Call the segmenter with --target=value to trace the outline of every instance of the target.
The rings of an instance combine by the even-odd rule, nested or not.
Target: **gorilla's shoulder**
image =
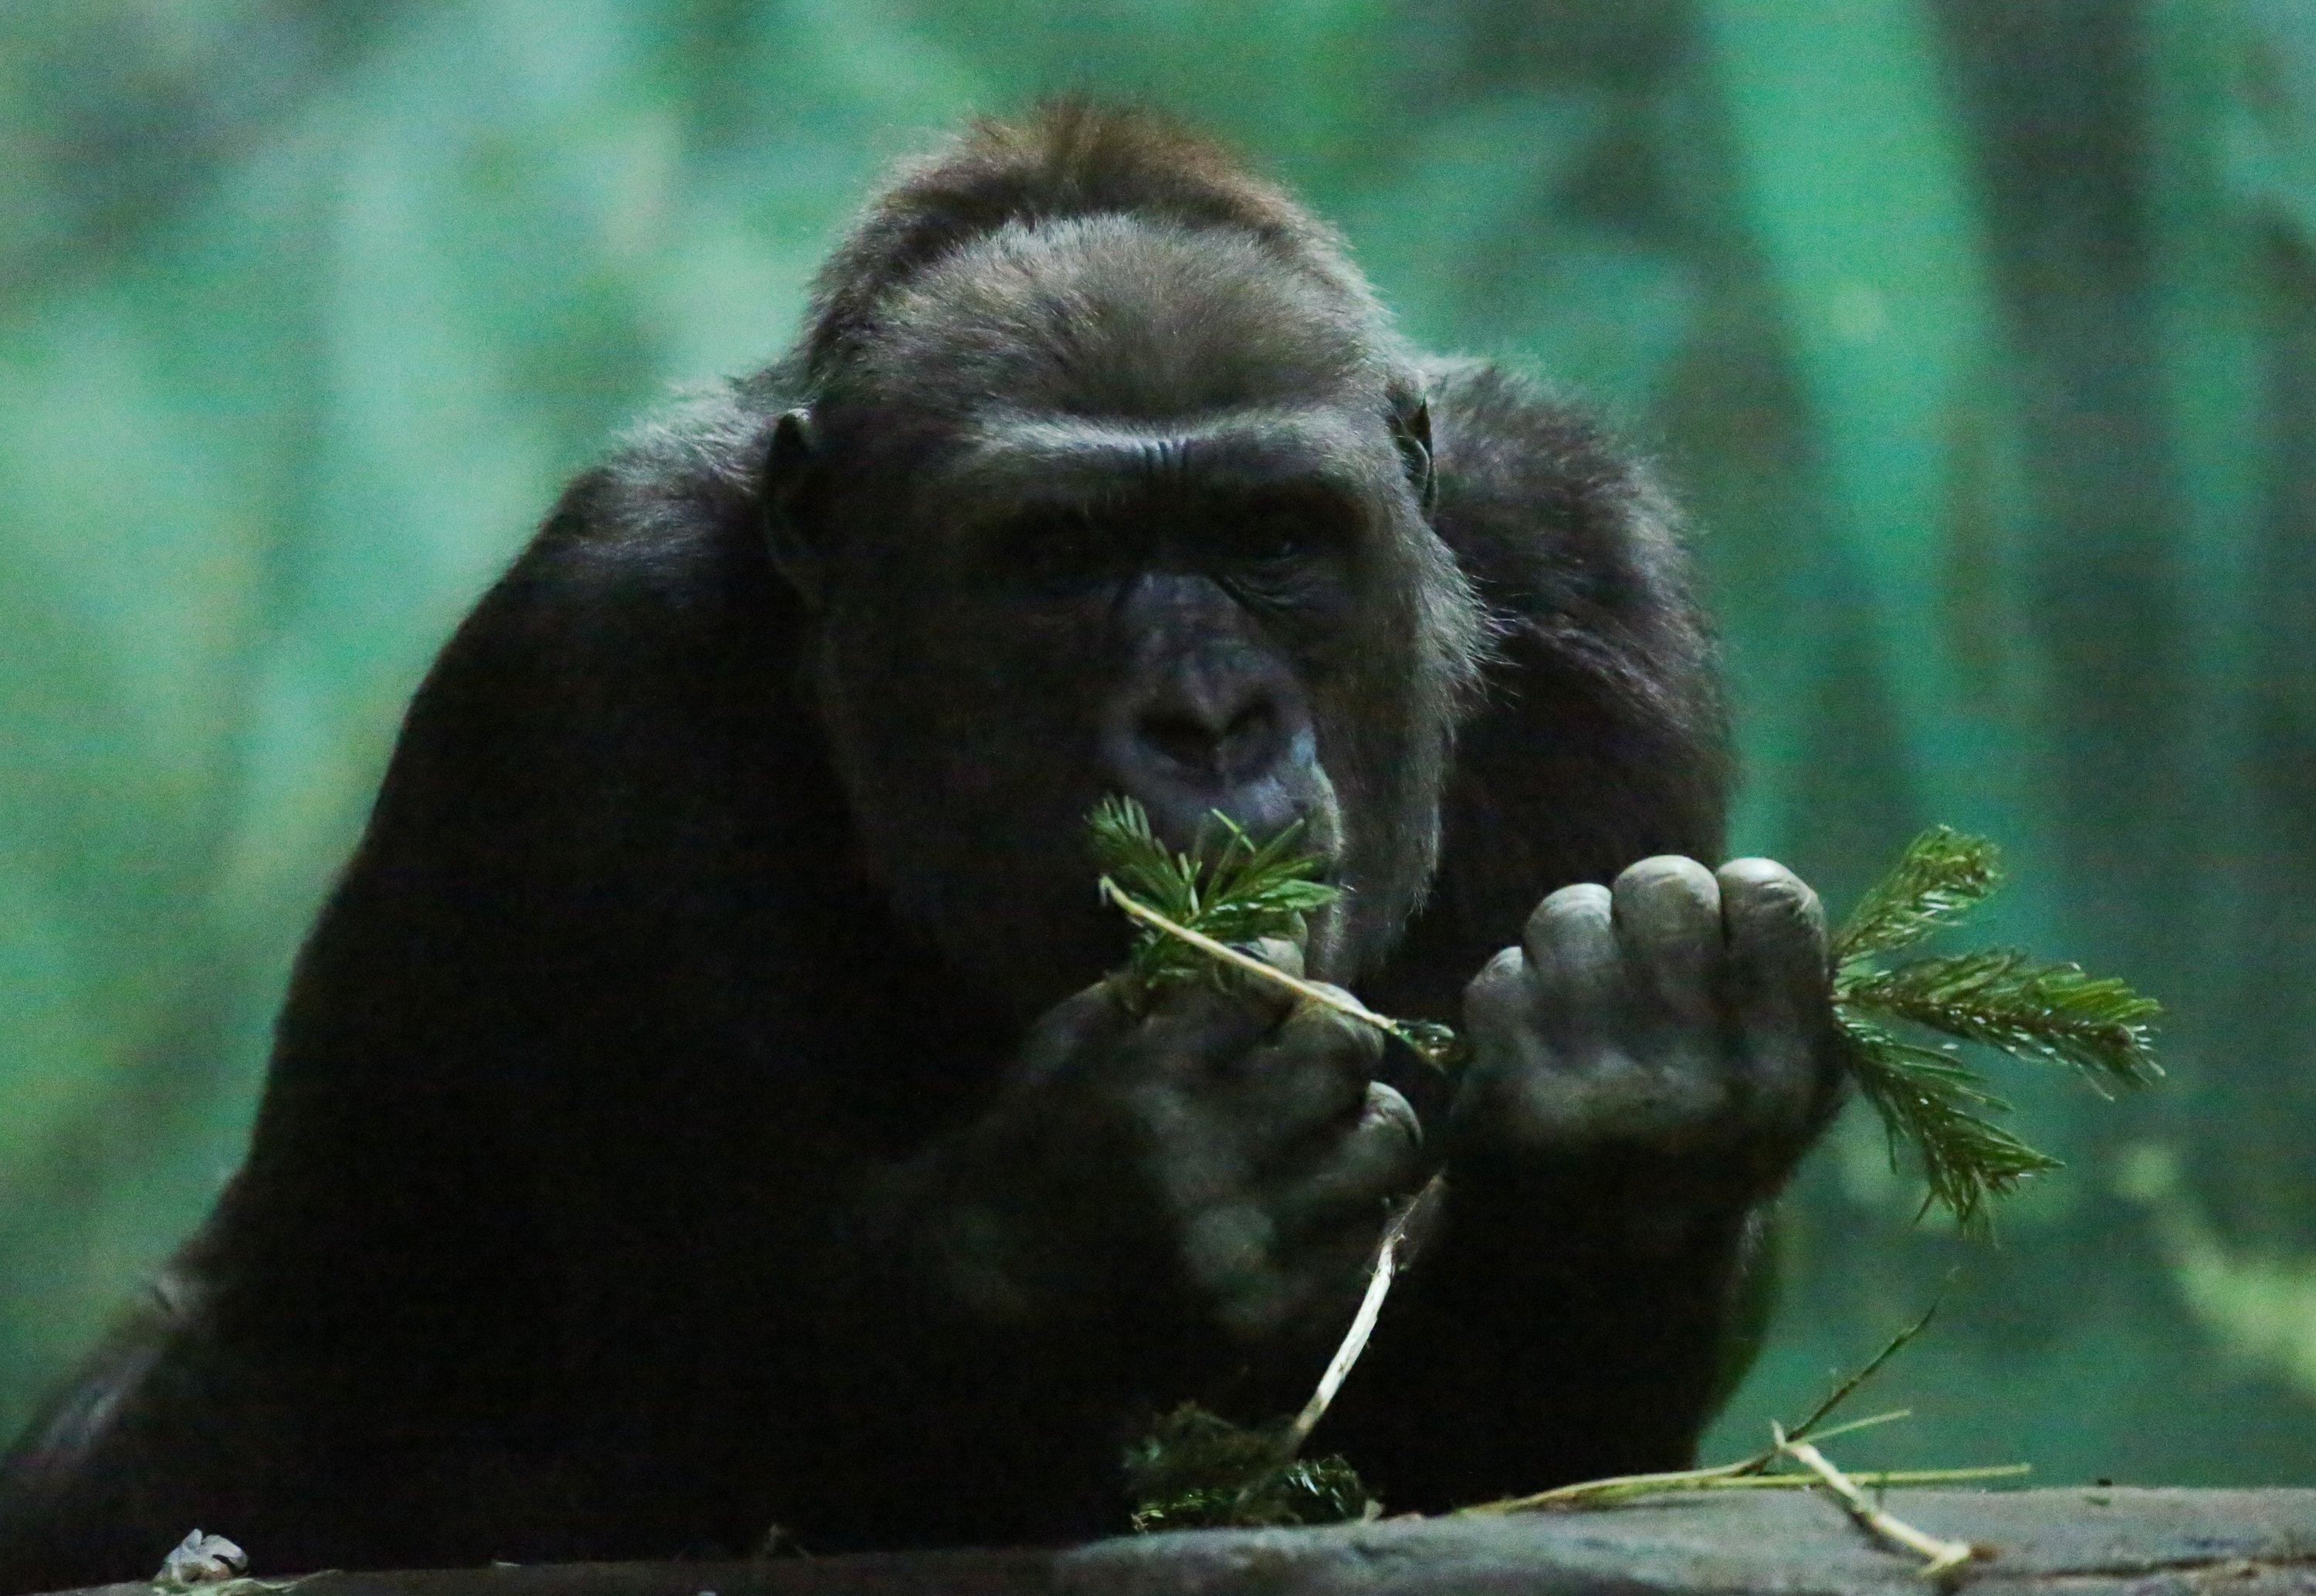
[[[526,558],[544,579],[557,577],[576,583],[664,585],[728,556],[734,545],[753,541],[759,515],[760,469],[777,412],[767,409],[765,395],[753,386],[733,384],[693,395],[628,432],[606,459],[574,480],[547,518]]]
[[[1644,637],[1689,663],[1703,661],[1709,646],[1691,597],[1689,567],[1673,504],[1644,462],[1596,418],[1539,385],[1489,361],[1457,359],[1431,361],[1425,368],[1438,478],[1437,527],[1499,620],[1516,630],[1537,629],[1591,645],[1609,636]]]
[[[691,396],[628,433],[605,459],[573,480],[530,541],[457,632],[421,696],[429,705],[468,692],[512,699],[533,691],[532,712],[543,702],[578,702],[593,709],[636,696],[680,696],[679,682],[758,667],[763,651],[781,648],[794,632],[793,603],[772,572],[762,537],[759,498],[762,463],[777,412],[753,385],[735,384]]]

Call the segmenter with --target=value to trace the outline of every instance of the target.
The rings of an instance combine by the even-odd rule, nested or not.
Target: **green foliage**
[[[2031,1061],[2070,1067],[2104,1095],[2116,1086],[2142,1086],[2159,1076],[2148,1026],[2161,1008],[2114,978],[2093,978],[2072,963],[2044,963],[2015,950],[1999,949],[1929,958],[1885,970],[1875,961],[1960,923],[2002,880],[1993,845],[1940,826],[1916,837],[1892,871],[1868,892],[1835,940],[1835,1013],[1848,1048],[1848,1069],[1884,1123],[1894,1157],[1901,1140],[1916,1148],[1929,1187],[1928,1202],[1946,1208],[1966,1230],[1983,1230],[1988,1200],[2011,1192],[2027,1176],[2061,1167],[2059,1161],[2025,1143],[1991,1117],[2010,1108],[1946,1042],[1932,1046],[1905,1039],[1894,1024],[1930,1031]]]
[[[1341,890],[1315,878],[1324,861],[1296,848],[1303,829],[1299,821],[1259,846],[1225,815],[1214,814],[1220,846],[1201,847],[1195,855],[1171,851],[1154,835],[1143,805],[1129,797],[1110,796],[1099,802],[1087,822],[1105,873],[1102,880],[1181,927],[1226,944],[1240,945],[1271,938],[1300,942],[1307,932],[1307,916],[1336,900]],[[1190,979],[1229,980],[1236,973],[1176,936],[1137,918],[1133,946],[1125,975],[1143,991]]]
[[[1191,1403],[1184,1403],[1162,1419],[1153,1432],[1129,1447],[1125,1460],[1134,1529],[1138,1531],[1210,1528],[1256,1528],[1334,1523],[1372,1516],[1381,1509],[1347,1461],[1336,1455],[1309,1460],[1292,1456],[1280,1424],[1247,1429]]]
[[[2109,1095],[2113,1086],[2139,1087],[2159,1077],[2147,1023],[2160,1015],[2160,1004],[2133,992],[2119,980],[2093,978],[2073,963],[2041,963],[2017,950],[1994,949],[1917,962],[1896,970],[1862,974],[1845,985],[1842,998],[1854,1006],[1872,1008],[2024,1058],[2075,1068],[2094,1089]]]
[[[1884,1121],[1894,1162],[1901,1140],[1912,1146],[1922,1164],[1930,1202],[1945,1208],[1966,1228],[1981,1225],[1986,1198],[2009,1193],[2024,1177],[2062,1167],[2059,1161],[2027,1145],[1988,1115],[2009,1112],[2010,1104],[1988,1090],[1982,1077],[1946,1050],[1908,1042],[1841,1003],[1835,1009],[1849,1049],[1848,1066],[1864,1095]]]
[[[1307,915],[1335,901],[1342,890],[1315,878],[1324,861],[1294,850],[1300,821],[1259,847],[1227,816],[1213,811],[1213,825],[1195,855],[1171,851],[1154,836],[1143,806],[1129,797],[1111,796],[1100,802],[1088,818],[1089,829],[1106,872],[1099,882],[1105,897],[1127,909],[1136,925],[1136,941],[1120,980],[1129,994],[1145,995],[1165,984],[1198,978],[1227,984],[1252,971],[1224,961],[1195,939],[1243,950],[1266,938],[1301,943],[1307,933]],[[1436,1022],[1400,1020],[1376,1014],[1338,992],[1274,975],[1303,994],[1396,1037],[1432,1067],[1448,1070],[1464,1062],[1465,1047],[1452,1028]],[[1219,847],[1202,846],[1216,834],[1222,838]]]
[[[1871,956],[1901,951],[1943,929],[1955,926],[2000,886],[2002,879],[1998,852],[1991,842],[1940,825],[1920,834],[1909,845],[1895,865],[1866,892],[1833,941],[1836,965],[1845,971]]]

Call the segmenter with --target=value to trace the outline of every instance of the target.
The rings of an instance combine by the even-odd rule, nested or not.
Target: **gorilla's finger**
[[[1208,1207],[1186,1221],[1180,1246],[1182,1264],[1189,1276],[1205,1290],[1227,1301],[1275,1293],[1273,1257],[1277,1239],[1274,1223],[1255,1203],[1243,1201]]]
[[[1382,1031],[1327,1005],[1305,998],[1280,1027],[1276,1041],[1278,1047],[1341,1056],[1348,1066],[1364,1076],[1371,1076],[1383,1060],[1385,1040]],[[1343,989],[1323,983],[1313,983],[1332,995],[1347,1000],[1351,996]]]
[[[1537,1000],[1537,989],[1524,952],[1517,946],[1501,949],[1466,986],[1464,996],[1465,1027],[1484,1058],[1492,1041],[1512,1039],[1532,1026]]]
[[[1523,930],[1523,944],[1547,1022],[1557,1021],[1554,1029],[1588,1022],[1614,1002],[1621,983],[1619,954],[1615,934],[1611,891],[1597,883],[1581,883],[1563,888],[1548,895],[1531,915]]]
[[[1245,1092],[1238,1111],[1243,1120],[1269,1133],[1264,1139],[1275,1146],[1289,1146],[1300,1137],[1343,1125],[1358,1109],[1382,1056],[1382,1036],[1372,1028],[1318,1004],[1305,1002],[1270,1042],[1251,1051],[1241,1066]]]
[[[1714,994],[1713,980],[1725,962],[1721,894],[1715,876],[1693,859],[1666,854],[1642,860],[1620,873],[1612,890],[1612,916],[1619,946],[1626,955],[1628,976],[1681,1015],[1700,1015],[1709,1012]]]
[[[1788,1021],[1811,1019],[1824,1005],[1830,981],[1824,913],[1816,894],[1793,873],[1770,859],[1743,858],[1724,864],[1717,875],[1740,1012],[1770,1010]]]
[[[1259,1156],[1265,1167],[1283,1166],[1302,1156],[1310,1139],[1341,1133],[1358,1113],[1367,1084],[1364,1077],[1344,1068],[1339,1060],[1261,1049],[1250,1055],[1251,1066],[1227,1104],[1229,1133]]]
[[[1411,1193],[1425,1175],[1421,1127],[1412,1107],[1395,1089],[1376,1082],[1368,1087],[1358,1123],[1294,1190],[1283,1206],[1292,1225],[1324,1224],[1335,1219],[1372,1217],[1379,1225],[1385,1201]]]
[[[1230,1066],[1272,1031],[1298,1001],[1293,994],[1252,979],[1225,988],[1206,979],[1181,981],[1164,989],[1152,1007],[1145,1025],[1151,1043],[1184,1064],[1212,1068]]]
[[[1409,1100],[1397,1089],[1381,1082],[1370,1082],[1366,1091],[1360,1122],[1362,1130],[1372,1124],[1394,1128],[1412,1146],[1420,1150],[1423,1143],[1423,1131],[1420,1117]]]

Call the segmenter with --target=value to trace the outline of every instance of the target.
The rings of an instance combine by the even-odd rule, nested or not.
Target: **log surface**
[[[1988,1596],[2037,1592],[2080,1596],[2316,1596],[2316,1490],[2220,1491],[2101,1488],[2015,1492],[1891,1491],[1884,1505],[1919,1529],[1979,1547],[1974,1562],[1936,1584],[1919,1575],[1920,1560],[1868,1535],[1832,1501],[1814,1492],[1697,1494],[1587,1512],[1403,1520],[1320,1530],[1194,1532],[1112,1539],[1076,1547],[868,1555],[742,1563],[601,1564],[321,1574],[298,1583],[298,1596],[1494,1596],[1513,1592],[1549,1596],[1920,1596],[1943,1589]],[[218,1596],[263,1596],[263,1586],[248,1581],[200,1589]],[[149,1584],[101,1586],[94,1596],[153,1596]],[[262,1547],[251,1547],[256,1573],[275,1581],[293,1573],[264,1567]]]

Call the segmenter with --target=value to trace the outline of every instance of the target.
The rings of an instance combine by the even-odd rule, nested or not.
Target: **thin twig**
[[[1729,1479],[1755,1466],[1755,1459],[1749,1459],[1739,1462],[1697,1469],[1611,1476],[1571,1484],[1527,1495],[1473,1504],[1456,1510],[1456,1516],[1500,1514],[1583,1503],[1624,1496],[1704,1488],[1718,1481]]]
[[[1603,1507],[1630,1499],[1699,1491],[1818,1489],[1823,1482],[1809,1471],[1739,1475],[1733,1463],[1706,1469],[1623,1476],[1584,1482],[1526,1496],[1475,1504],[1456,1510],[1457,1516]],[[1877,1488],[1964,1483],[2026,1476],[2033,1471],[2030,1464],[2019,1463],[1947,1468],[1865,1471],[1847,1476],[1860,1486]]]
[[[1804,1440],[1896,1354],[1930,1325],[1941,1304],[1936,1299],[1913,1324],[1899,1331],[1872,1360],[1847,1378],[1783,1439]]]
[[[1842,1473],[1813,1444],[1788,1437],[1781,1427],[1775,1430],[1778,1452],[1791,1457],[1818,1476],[1857,1521],[1871,1531],[1926,1558],[1920,1574],[1935,1579],[1960,1566],[1975,1556],[1975,1548],[1968,1542],[1939,1539],[1911,1526],[1868,1502],[1858,1485]]]
[[[2033,1472],[2031,1464],[2018,1463],[2006,1465],[1902,1470],[1845,1471],[1847,1477],[1860,1487],[1881,1488],[1971,1482],[2026,1476]],[[1780,1473],[1729,1478],[1712,1488],[1738,1490],[1814,1488],[1822,1483],[1814,1474]]]
[[[1400,1254],[1412,1228],[1445,1189],[1443,1177],[1436,1174],[1386,1226],[1370,1259],[1368,1281],[1358,1312],[1310,1397],[1287,1431],[1282,1447],[1284,1459],[1293,1459],[1325,1413],[1343,1382],[1365,1350],[1401,1264]]]

